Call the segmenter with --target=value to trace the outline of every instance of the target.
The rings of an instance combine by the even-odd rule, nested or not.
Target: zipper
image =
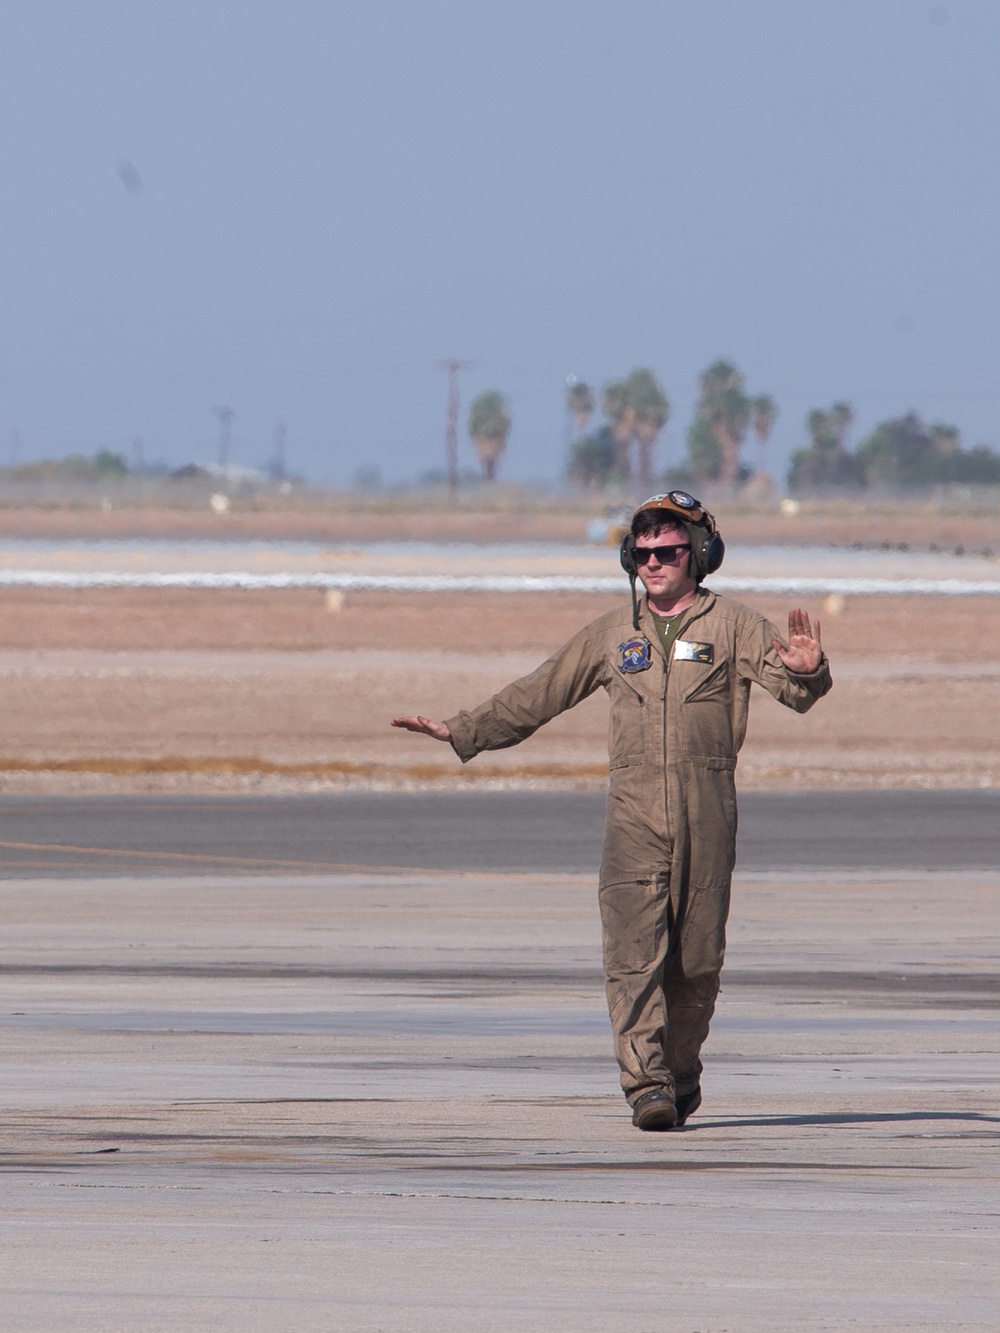
[[[667,763],[668,755],[667,737],[668,717],[667,704],[668,666],[665,660],[663,666],[663,679],[661,691],[662,719],[662,746],[663,760],[662,764],[664,805],[665,833],[669,840],[671,832],[669,813],[669,788]]]
[[[662,769],[663,779],[665,832],[667,837],[671,837],[671,829],[669,809],[669,789],[667,761],[668,757],[667,736],[668,719],[667,702],[668,674],[668,662],[663,658],[663,679],[660,696],[662,709]],[[696,612],[681,623],[674,641],[693,623],[709,612],[710,606],[699,607],[696,602],[689,610]],[[671,657],[674,650],[672,644]]]

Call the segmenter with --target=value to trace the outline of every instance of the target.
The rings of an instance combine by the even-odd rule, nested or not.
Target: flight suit
[[[775,627],[752,609],[701,588],[693,605],[685,612],[667,664],[646,602],[642,602],[638,634],[626,605],[592,622],[532,673],[508,685],[486,703],[447,720],[454,750],[465,763],[481,752],[515,745],[601,687],[610,695],[609,749],[610,778],[599,890],[607,996],[623,1090],[630,1101],[652,1087],[674,1083],[679,1096],[697,1087],[701,1071],[700,1053],[713,1014],[723,960],[737,824],[734,770],[746,730],[750,685],[756,681],[783,704],[805,713],[833,685],[826,657],[811,675],[789,673],[774,649]]]

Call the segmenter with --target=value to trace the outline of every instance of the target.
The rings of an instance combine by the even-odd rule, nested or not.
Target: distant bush
[[[1000,455],[981,445],[968,452],[962,450],[957,427],[938,423],[927,427],[915,411],[904,416],[881,423],[858,447],[858,456],[868,486],[887,485],[909,489],[954,482],[988,484],[1000,483]]]
[[[577,440],[573,446],[568,469],[569,478],[574,483],[586,489],[600,490],[613,483],[620,483],[624,478],[624,474],[616,469],[616,445],[611,425],[604,425],[596,431]]]
[[[915,411],[883,422],[852,453],[845,445],[845,434],[854,416],[848,404],[840,403],[828,412],[817,409],[806,418],[813,444],[794,453],[787,478],[790,490],[860,490],[881,487],[912,489],[955,483],[979,485],[1000,485],[1000,455],[984,445],[963,451],[958,428],[942,423],[927,425]]]
[[[7,476],[19,481],[27,482],[50,481],[69,481],[84,482],[122,478],[129,475],[129,467],[123,455],[107,450],[101,450],[91,457],[80,454],[70,454],[61,459],[44,459],[34,463],[21,464],[4,470]]]
[[[102,450],[93,456],[92,466],[95,473],[100,477],[120,477],[128,474],[129,468],[123,456],[117,453],[107,450]]]

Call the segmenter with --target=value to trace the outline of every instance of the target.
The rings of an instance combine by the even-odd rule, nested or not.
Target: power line
[[[230,437],[231,423],[235,414],[232,408],[228,406],[217,406],[212,409],[220,422],[219,465],[224,475],[228,472],[230,444]]]
[[[273,473],[275,479],[282,482],[285,478],[286,470],[285,441],[287,432],[284,422],[279,422],[275,429],[274,436],[274,450]]]
[[[449,389],[448,400],[446,434],[446,460],[449,487],[454,494],[458,490],[458,449],[457,432],[459,405],[458,374],[460,370],[471,368],[473,362],[451,358],[440,361],[439,366],[448,372],[448,385]]]

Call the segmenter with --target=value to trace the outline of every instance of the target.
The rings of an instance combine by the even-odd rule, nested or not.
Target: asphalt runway
[[[996,909],[1000,873],[762,877],[741,883],[720,1004],[705,1053],[704,1104],[679,1132],[639,1134],[618,1088],[600,967],[600,924],[590,876],[388,872],[9,880],[0,884],[0,1048],[2,1052],[0,1326],[20,1333],[209,1330],[219,1333],[374,1333],[602,1333],[622,1327],[725,1333],[995,1331],[1000,1298],[998,1209],[1000,956]]]
[[[117,796],[101,797],[0,797],[0,878],[316,873],[379,868],[490,872],[590,872],[599,863],[604,797],[595,793],[376,793],[265,797]],[[737,869],[742,873],[806,870],[979,870],[1000,866],[1000,793],[993,791],[747,793],[742,797]]]
[[[21,1332],[204,1329],[235,1333],[354,1331],[606,1333],[644,1296],[638,1329],[669,1328],[754,1333],[995,1329],[1000,1296],[997,1207],[1000,844],[1000,795],[954,792],[749,794],[743,800],[740,885],[722,994],[706,1051],[703,1107],[679,1132],[638,1134],[619,1090],[602,984],[600,919],[592,890],[604,810],[601,796],[527,793],[370,794],[229,798],[160,797],[0,798],[0,1002],[3,1327]],[[683,1264],[656,1260],[680,1236]]]

